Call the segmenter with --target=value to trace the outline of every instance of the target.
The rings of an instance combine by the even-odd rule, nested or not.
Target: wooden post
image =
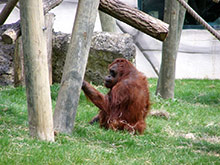
[[[165,0],[165,6],[164,21],[170,24],[169,29],[169,34],[167,38],[163,43],[162,52],[162,59],[157,87],[156,94],[161,96],[162,98],[166,99],[170,98],[174,98],[175,79],[176,59],[177,54],[182,30],[183,23],[185,15],[185,9],[182,7],[180,5],[177,1],[169,0]]]
[[[100,20],[102,29],[102,31],[111,32],[117,32],[116,25],[116,20],[112,17],[110,15],[103,13],[105,12],[99,11]]]
[[[98,10],[99,0],[80,0],[78,3],[77,11],[71,38],[64,67],[64,69],[61,82],[61,86],[59,92],[55,110],[54,115],[54,127],[55,131],[63,133],[71,133],[74,125],[76,111],[80,94],[82,82],[84,75],[88,57],[95,21]]]
[[[47,42],[47,58],[48,62],[49,76],[49,81],[51,86],[52,84],[52,35],[53,25],[55,17],[55,15],[51,13],[49,13],[45,15],[45,28],[46,26],[45,34]]]
[[[41,0],[38,1],[34,0],[20,0],[20,10],[22,36],[24,58],[25,72],[26,92],[27,94],[28,112],[30,135],[34,137],[37,137],[41,140],[54,141],[53,121],[52,116],[52,109],[50,91],[47,61],[47,52],[46,41],[44,33],[45,28],[44,23],[43,8]]]
[[[14,85],[15,87],[24,85],[24,69],[23,54],[22,41],[20,37],[16,40],[15,45],[15,49],[13,63],[14,61]],[[49,74],[49,81],[51,86],[52,84],[52,31],[55,15],[51,13],[49,13],[45,15],[45,28],[46,26],[45,34],[44,32],[47,42],[47,55]]]
[[[23,80],[25,79],[24,76],[24,64],[22,44],[22,40],[20,36],[16,41],[15,46],[14,59],[13,57],[14,67],[14,85],[15,87],[22,86],[23,86],[25,81]]]

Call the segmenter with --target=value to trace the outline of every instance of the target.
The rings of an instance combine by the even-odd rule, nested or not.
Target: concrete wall
[[[212,79],[220,79],[220,42],[206,30],[197,30],[189,29],[182,31],[182,36],[180,42],[179,49],[177,57],[176,70],[176,78],[188,78],[205,79],[203,78]],[[161,55],[162,43],[142,33],[136,37],[136,41],[140,44],[142,52],[148,56],[158,70],[159,71],[161,60]],[[144,65],[140,65],[141,69],[146,73],[147,69]]]

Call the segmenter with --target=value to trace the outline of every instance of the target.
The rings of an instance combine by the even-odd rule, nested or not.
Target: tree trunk
[[[19,37],[16,41],[15,45],[14,60],[13,58],[14,64],[14,85],[15,87],[24,85],[24,68],[22,42],[21,37]],[[49,13],[45,15],[45,28],[46,26],[45,34],[44,32],[47,42],[47,57],[49,73],[49,81],[51,86],[52,84],[52,31],[55,15],[51,13]]]
[[[159,77],[157,85],[157,89],[156,94],[161,96],[162,98],[166,99],[170,98],[174,98],[175,78],[176,58],[178,50],[179,44],[185,13],[185,9],[182,7],[180,5],[177,1],[169,0],[165,0],[164,21],[170,24],[169,29],[169,34],[167,38],[163,43],[162,54],[162,60],[160,70]]]
[[[107,14],[103,13],[105,12],[99,11],[100,20],[102,29],[102,31],[111,32],[117,32],[116,25],[116,20],[112,17]]]
[[[15,87],[22,86],[23,86],[25,81],[23,80],[25,79],[24,76],[24,64],[22,44],[22,40],[20,36],[16,41],[15,46],[14,59],[13,57],[14,67],[14,85]]]
[[[24,53],[25,77],[28,108],[29,127],[31,136],[37,137],[41,140],[54,141],[53,123],[52,114],[52,109],[50,91],[47,61],[47,54],[46,39],[44,34],[44,21],[42,1],[30,0],[20,0],[20,13],[22,29],[23,55]]]
[[[17,4],[18,0],[9,0],[11,1],[7,2],[6,6],[4,7],[0,14],[0,25],[3,25],[6,20],[15,6]]]
[[[47,60],[48,64],[49,76],[49,82],[51,86],[52,84],[52,45],[53,25],[55,19],[55,15],[51,13],[49,13],[45,15],[45,26],[46,28],[45,33],[47,45]]]
[[[82,0],[78,2],[78,6],[76,16],[72,33],[71,41],[69,46],[65,63],[61,82],[61,86],[59,92],[55,110],[54,115],[54,127],[56,131],[64,133],[71,133],[74,125],[75,116],[81,89],[82,82],[84,75],[90,47],[91,43],[91,39],[94,27],[99,4],[99,0]]]
[[[162,41],[165,39],[168,33],[168,27],[169,25],[137,9],[131,7],[117,0],[100,0],[99,10],[100,10],[108,14],[117,19],[122,21],[147,34],[154,38],[155,38]]]

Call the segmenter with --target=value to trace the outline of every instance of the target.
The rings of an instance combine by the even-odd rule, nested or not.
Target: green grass
[[[152,107],[153,110],[167,110],[170,114],[170,118],[167,120],[150,116],[147,119],[147,128],[144,135],[138,136],[131,135],[126,132],[100,129],[98,123],[92,126],[87,123],[93,116],[97,114],[98,109],[90,102],[86,100],[85,96],[81,92],[79,106],[77,112],[74,131],[71,135],[58,135],[54,143],[36,140],[29,136],[27,113],[26,97],[24,88],[0,87],[0,165],[11,164],[108,164],[112,165],[125,164],[138,164],[164,164],[170,165],[189,164],[220,165],[220,80],[176,80],[175,96],[175,100],[164,100],[154,95],[156,87],[156,79],[149,79]],[[55,106],[57,94],[59,89],[58,85],[51,86],[53,109]],[[97,87],[101,92],[108,92],[102,87]]]

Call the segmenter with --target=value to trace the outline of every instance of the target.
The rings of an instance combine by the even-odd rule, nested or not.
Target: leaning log
[[[14,41],[21,35],[20,20],[18,21],[11,27],[5,31],[2,35],[2,41],[7,44],[11,44],[16,42]],[[63,0],[43,0],[44,14],[45,14],[50,10],[59,5]]]
[[[44,14],[45,14],[52,9],[59,5],[63,0],[43,0],[43,4]]]
[[[82,83],[86,67],[89,51],[90,46],[97,13],[99,4],[99,0],[80,0],[78,4],[76,17],[73,28],[72,33],[71,40],[69,45],[66,59],[63,72],[61,84],[54,113],[54,131],[58,132],[71,134],[74,126],[75,117],[79,99],[81,88]]]
[[[117,19],[122,21],[147,34],[161,41],[164,41],[168,33],[168,27],[169,25],[160,20],[153,17],[137,9],[130,7],[127,5],[123,3],[118,0],[100,0],[99,10],[100,10],[108,14]]]
[[[4,24],[4,23],[8,17],[15,6],[17,4],[18,0],[12,0],[8,2],[3,9],[0,14],[0,25]]]

